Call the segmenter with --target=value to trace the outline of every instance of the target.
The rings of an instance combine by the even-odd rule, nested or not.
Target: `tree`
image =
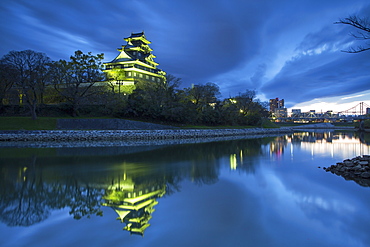
[[[104,53],[93,56],[90,51],[86,54],[79,50],[74,53],[74,56],[70,56],[70,61],[60,60],[52,64],[52,82],[55,88],[58,92],[72,107],[72,116],[78,116],[78,110],[83,100],[95,93],[97,93],[97,90],[93,90],[93,86],[104,78],[102,71],[102,61],[104,58]]]
[[[200,107],[211,104],[216,102],[218,97],[220,96],[219,87],[214,83],[209,82],[204,85],[194,85],[190,88],[186,88],[185,91],[187,95],[189,100],[195,104],[196,106]]]
[[[20,90],[21,98],[22,102],[27,104],[29,108],[31,113],[32,119],[37,119],[36,110],[38,103],[42,102],[43,93],[45,89],[46,78],[48,75],[48,66],[50,63],[50,58],[43,53],[37,52],[30,50],[25,50],[23,51],[12,51],[5,55],[2,59],[3,63],[12,68],[17,75],[17,79],[14,83]]]
[[[227,114],[225,118],[227,122],[236,123],[242,125],[258,125],[262,120],[264,118],[268,116],[268,111],[267,113],[266,105],[255,99],[256,97],[256,91],[252,90],[246,90],[245,93],[240,93],[239,95],[224,101],[223,108],[228,110],[222,112],[223,114]]]
[[[2,59],[1,61],[0,59],[0,109],[2,105],[3,107],[4,101],[5,100],[8,93],[12,88],[14,84],[18,79],[18,75],[16,70],[13,66],[8,64]]]
[[[219,102],[218,97],[221,95],[217,84],[209,82],[204,85],[193,85],[192,87],[184,89],[184,97],[183,102],[190,101],[196,109],[197,117],[196,121],[212,125],[218,123],[218,114],[216,108]]]
[[[354,15],[348,17],[344,19],[340,19],[337,23],[336,21],[335,24],[342,24],[349,25],[356,28],[357,29],[357,33],[351,33],[351,34],[355,39],[360,40],[369,40],[370,38],[370,23],[368,18],[362,18],[358,16]],[[351,47],[347,50],[343,52],[352,53],[357,53],[362,52],[368,50],[370,50],[370,43],[367,43],[368,47],[361,45],[360,45],[355,48]]]
[[[183,119],[182,114],[182,108],[179,100],[178,89],[177,89],[182,80],[171,75],[166,75],[166,81],[155,82],[144,80],[136,80],[135,89],[132,94],[129,95],[128,99],[129,105],[126,112],[130,115],[160,120],[179,122]]]

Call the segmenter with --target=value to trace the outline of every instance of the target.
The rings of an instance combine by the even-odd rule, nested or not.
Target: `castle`
[[[166,82],[165,72],[157,68],[159,64],[154,61],[155,56],[150,52],[154,51],[149,46],[150,43],[145,36],[144,32],[139,33],[131,33],[131,36],[123,39],[128,43],[117,50],[120,52],[118,56],[110,62],[104,63],[105,68],[104,70],[110,83],[117,88],[128,86],[134,86],[136,82],[141,81],[162,83]]]

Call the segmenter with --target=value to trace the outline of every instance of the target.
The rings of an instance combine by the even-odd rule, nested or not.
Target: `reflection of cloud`
[[[333,213],[341,214],[346,213],[352,213],[356,210],[354,206],[348,203],[341,201],[333,199],[323,198],[322,196],[318,195],[304,195],[296,193],[295,195],[294,193],[294,198],[297,204],[299,204],[304,211],[311,215],[313,213],[311,212],[316,212],[319,210],[328,212]]]
[[[268,184],[263,191],[259,191],[259,193],[266,195],[266,199],[270,201],[266,220],[277,220],[276,217],[280,217],[279,221],[284,222],[281,228],[287,227],[297,229],[312,229],[312,233],[306,233],[314,237],[313,241],[321,235],[324,236],[328,234],[332,236],[336,236],[336,234],[344,234],[341,225],[346,223],[344,218],[357,212],[356,204],[346,199],[346,195],[341,196],[335,191],[317,184],[314,181],[308,180],[304,177],[295,178],[303,185],[296,187],[291,184],[291,177],[281,176],[271,173],[266,173],[265,178]],[[270,229],[272,234],[279,235],[281,231],[274,229]],[[291,237],[290,241],[293,241],[294,237]]]

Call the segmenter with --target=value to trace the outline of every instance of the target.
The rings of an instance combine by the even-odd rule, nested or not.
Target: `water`
[[[355,133],[340,133],[336,132],[305,133],[277,137],[196,144],[148,147],[72,148],[47,149],[0,148],[0,246],[275,246],[357,246],[369,246],[370,240],[370,188],[361,186],[354,182],[324,171],[322,167],[331,165],[344,159],[370,153],[369,136],[358,137]]]

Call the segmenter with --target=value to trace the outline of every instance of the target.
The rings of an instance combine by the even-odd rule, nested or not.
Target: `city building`
[[[284,108],[284,99],[279,100],[279,98],[274,98],[276,99],[271,99],[269,100],[270,112],[273,113],[274,113],[276,108]]]
[[[154,61],[155,56],[152,54],[152,50],[149,45],[150,43],[145,36],[144,32],[139,33],[131,33],[131,36],[123,39],[128,43],[117,50],[120,52],[117,57],[110,62],[104,63],[105,67],[104,71],[107,75],[108,81],[112,85],[120,92],[125,92],[124,88],[128,86],[132,88],[132,86],[139,81],[155,83],[165,83],[166,81],[165,72],[156,67],[160,65]]]
[[[274,111],[275,116],[278,118],[286,118],[288,116],[287,112],[287,108],[276,108]]]
[[[284,99],[279,100],[279,98],[274,98],[276,99],[270,99],[269,103],[271,116],[275,118],[286,118],[287,116],[287,108],[284,108]]]

